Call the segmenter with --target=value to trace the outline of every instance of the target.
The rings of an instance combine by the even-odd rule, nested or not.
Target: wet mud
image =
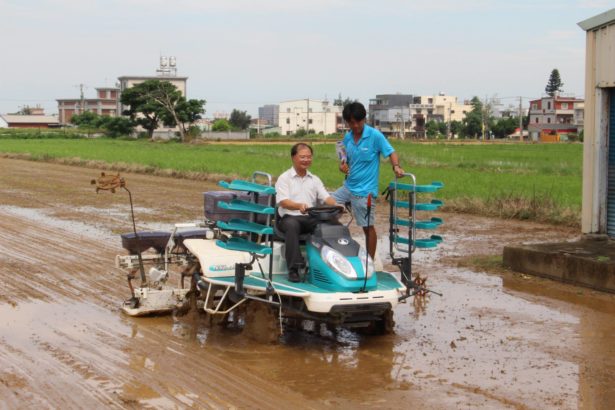
[[[458,263],[469,256],[500,255],[504,245],[517,242],[573,240],[578,232],[547,225],[452,214],[439,214],[446,222],[438,232],[446,239],[439,249],[415,253],[415,271],[428,278],[427,285],[445,295],[413,299],[396,307],[394,335],[365,336],[343,329],[328,329],[315,324],[302,329],[286,329],[277,343],[258,343],[237,329],[212,326],[203,315],[192,312],[185,316],[129,318],[118,309],[129,293],[123,273],[114,268],[114,256],[122,251],[119,233],[130,231],[128,196],[124,192],[96,194],[89,181],[100,174],[100,170],[0,158],[0,408],[362,408],[607,409],[615,402],[615,342],[615,296],[501,270],[486,272]],[[203,191],[217,188],[208,183],[149,176],[125,174],[136,208],[138,228],[171,230],[172,223],[203,219]],[[386,236],[386,206],[378,205],[379,236]],[[386,267],[388,246],[384,238],[379,243],[379,254]]]

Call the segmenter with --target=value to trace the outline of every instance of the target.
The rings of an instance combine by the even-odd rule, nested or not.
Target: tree
[[[446,136],[448,129],[448,127],[447,123],[443,122],[438,122],[437,124],[438,128],[438,132],[441,136],[442,135]]]
[[[185,99],[177,88],[177,87],[167,81],[149,80],[156,83],[148,97],[159,104],[162,109],[160,111],[160,116],[166,126],[179,126],[180,139],[183,143],[185,136],[186,131],[182,123],[179,118],[178,112],[178,108]]]
[[[358,100],[356,99],[352,99],[348,97],[347,96],[344,100],[342,97],[341,93],[340,93],[333,103],[334,106],[339,106],[344,107],[349,104],[354,102],[358,102]]]
[[[161,106],[148,96],[157,89],[157,84],[158,80],[147,80],[123,91],[121,97],[121,103],[130,107],[122,113],[125,115],[129,115],[132,121],[146,129],[150,138],[152,138],[154,130],[158,128],[160,121]]]
[[[475,96],[471,99],[471,104],[474,108],[467,114],[463,120],[463,127],[462,132],[464,136],[477,137],[478,135],[482,135],[483,125],[483,105],[479,98]]]
[[[231,126],[228,120],[224,119],[217,119],[212,125],[212,131],[217,132],[226,131],[230,131],[231,127]]]
[[[430,120],[426,123],[425,127],[426,131],[426,136],[431,138],[437,136],[439,129],[438,124],[435,120]]]
[[[87,111],[80,114],[76,114],[72,116],[70,122],[80,128],[101,128],[102,122],[102,118],[96,113]]]
[[[452,122],[451,120],[450,127],[451,137],[455,135],[459,135],[462,131],[463,125],[461,121],[453,120]]]
[[[552,97],[556,94],[562,91],[563,83],[562,83],[558,69],[553,69],[551,73],[547,84],[545,88],[545,92]]]
[[[134,124],[129,118],[123,117],[116,117],[102,116],[92,112],[83,112],[85,113],[75,115],[71,117],[71,122],[80,128],[87,129],[88,133],[92,130],[103,130],[108,136],[113,138],[125,135],[129,135],[133,132]]]
[[[204,111],[205,100],[186,100],[178,89],[170,81],[147,80],[123,91],[121,99],[121,103],[131,107],[123,113],[130,116],[132,120],[147,130],[151,139],[161,120],[166,126],[178,126],[181,142],[185,141],[186,127],[197,120]]]
[[[134,124],[129,118],[123,117],[104,117],[103,125],[104,130],[105,129],[108,136],[113,138],[121,136],[127,136],[131,135],[134,129]]]
[[[233,127],[237,129],[244,130],[248,128],[250,124],[251,120],[251,116],[245,111],[241,111],[233,109],[229,118],[229,122]]]
[[[28,105],[24,105],[17,113],[19,115],[32,115],[33,110]]]
[[[186,100],[184,99],[178,106],[178,114],[180,121],[184,124],[188,124],[188,128],[198,120],[202,118],[201,114],[204,114],[205,112],[204,106],[206,102],[205,100],[198,100],[194,99]]]
[[[512,117],[508,118],[503,118],[494,123],[491,128],[495,136],[499,138],[504,138],[511,134],[515,132],[515,130],[519,127],[518,118]]]
[[[174,111],[176,115],[170,115],[170,112],[165,110],[161,115],[162,120],[165,125],[170,127],[177,126],[180,128],[180,136],[183,129],[184,138],[188,131],[193,123],[202,118],[201,115],[205,112],[204,108],[205,100],[201,100],[193,99],[187,100],[183,97],[181,97],[175,106]]]

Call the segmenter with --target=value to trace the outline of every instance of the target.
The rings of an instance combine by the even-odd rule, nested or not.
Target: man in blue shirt
[[[371,258],[375,257],[377,238],[374,226],[375,214],[375,200],[371,204],[369,226],[367,219],[367,204],[369,194],[374,200],[378,194],[378,188],[380,160],[380,155],[390,159],[396,177],[402,177],[405,171],[400,167],[398,156],[386,138],[380,131],[365,124],[366,111],[363,105],[357,101],[345,106],[342,115],[350,130],[344,137],[343,142],[347,158],[342,160],[339,166],[340,171],[347,175],[344,185],[332,194],[336,202],[341,204],[350,202],[357,225],[362,227],[367,239],[367,250]]]

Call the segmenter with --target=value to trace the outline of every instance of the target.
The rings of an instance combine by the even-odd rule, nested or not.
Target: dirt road
[[[100,174],[99,170],[0,158],[0,409],[37,408],[462,408],[609,408],[615,401],[612,379],[615,374],[615,297],[504,271],[485,273],[461,266],[474,265],[472,255],[498,255],[505,244],[516,242],[573,239],[576,232],[550,226],[461,215],[445,215],[444,246],[418,255],[416,265],[431,287],[445,293],[398,306],[394,336],[366,337],[345,330],[338,333],[288,331],[277,345],[257,345],[236,332],[208,328],[200,314],[183,317],[128,318],[118,310],[122,300],[130,296],[123,275],[112,267],[114,255],[122,252],[118,233],[130,230],[127,194],[95,193],[89,181]],[[139,227],[170,230],[172,223],[202,219],[202,191],[215,188],[202,182],[126,174],[135,202]]]

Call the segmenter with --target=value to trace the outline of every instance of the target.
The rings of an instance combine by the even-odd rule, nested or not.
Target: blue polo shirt
[[[352,131],[348,132],[343,139],[343,143],[346,149],[347,159],[350,171],[346,180],[345,185],[352,194],[361,197],[367,197],[370,192],[373,197],[377,197],[378,191],[380,155],[387,158],[395,151],[384,135],[378,130],[365,124],[361,138],[355,143]]]

